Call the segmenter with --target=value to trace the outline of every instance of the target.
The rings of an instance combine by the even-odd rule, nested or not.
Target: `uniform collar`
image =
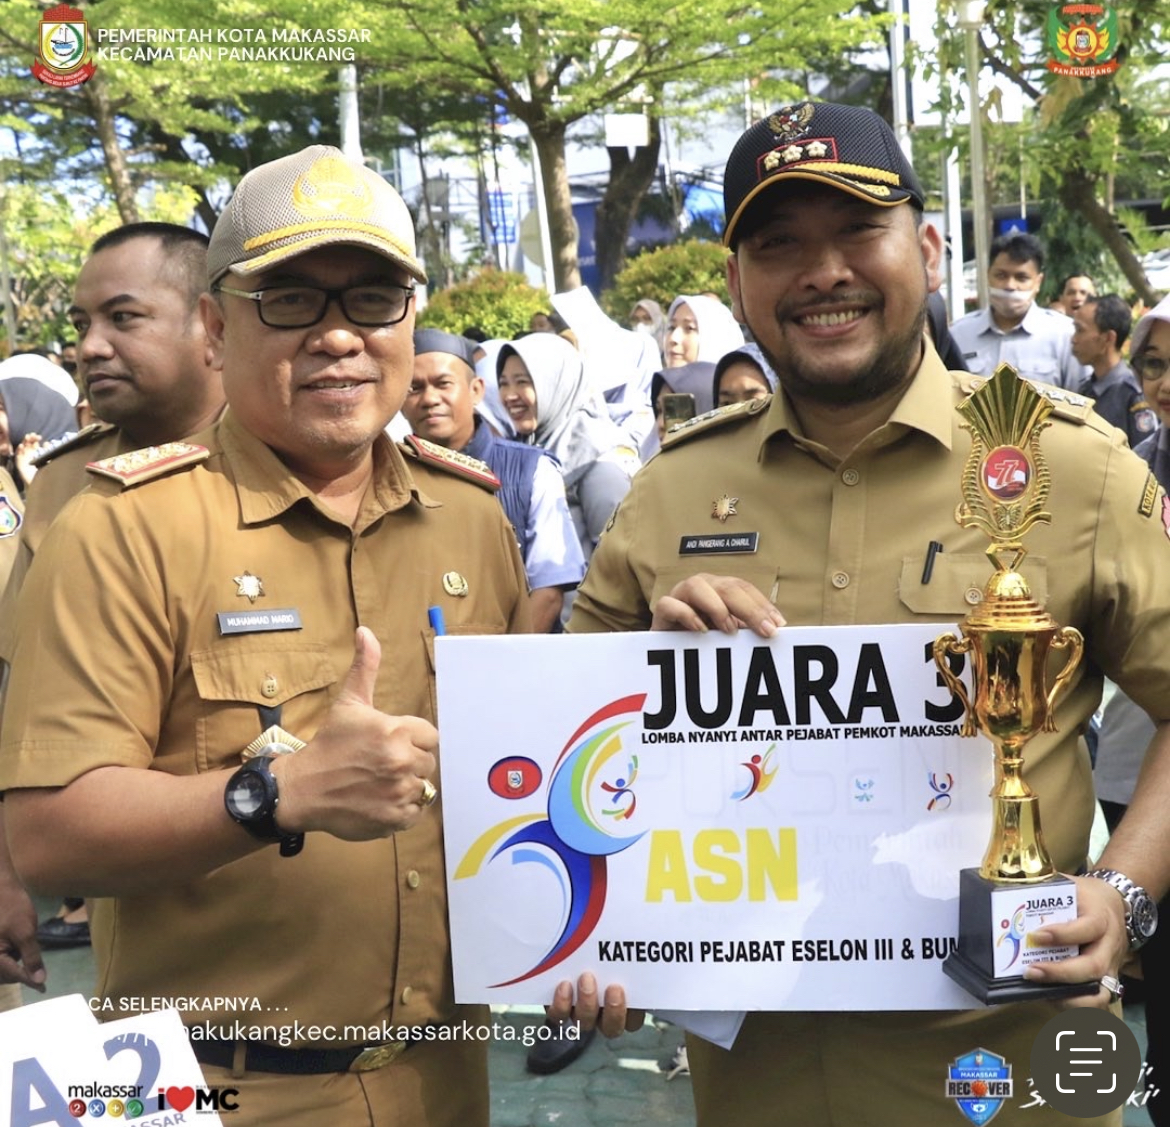
[[[466,446],[459,451],[482,461],[487,461],[487,455],[494,443],[495,436],[490,428],[478,414],[474,418],[473,436]]]
[[[1040,307],[1034,298],[1021,322],[1010,330],[1004,331],[995,324],[990,307],[986,307],[973,314],[978,331],[980,335],[1010,336],[1016,333],[1023,333],[1030,336],[1043,331],[1050,312]]]
[[[1129,382],[1131,377],[1136,380],[1129,365],[1122,359],[1115,365],[1099,380],[1094,376],[1087,381],[1098,395],[1115,385]]]
[[[951,378],[934,347],[927,340],[922,360],[912,380],[887,421],[879,430],[894,426],[902,430],[916,430],[934,439],[949,451],[952,447],[954,435],[954,396]],[[774,395],[764,419],[759,455],[762,460],[767,444],[774,436],[785,433],[803,440],[800,424],[786,394],[781,390]]]
[[[242,520],[246,525],[255,524],[278,517],[302,499],[306,500],[327,518],[337,520],[321,504],[312,492],[288,470],[270,447],[246,430],[229,409],[218,425],[218,434],[224,455],[232,469],[240,502]],[[437,504],[419,489],[403,456],[384,434],[379,434],[374,445],[374,490],[364,500],[357,524],[359,528],[367,526],[383,514],[403,507],[413,500],[429,508]]]

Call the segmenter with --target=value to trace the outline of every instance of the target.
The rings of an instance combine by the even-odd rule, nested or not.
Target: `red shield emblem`
[[[509,757],[496,762],[489,771],[488,784],[491,791],[501,798],[516,799],[527,797],[538,789],[542,781],[542,771],[538,764],[526,757]]]

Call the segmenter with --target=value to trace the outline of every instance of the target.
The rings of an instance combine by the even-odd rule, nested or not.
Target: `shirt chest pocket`
[[[222,648],[191,653],[191,667],[199,704],[196,726],[196,757],[200,772],[239,764],[242,750],[263,731],[264,710],[279,709],[281,727],[305,742],[312,737],[327,711],[332,695],[329,689],[338,679],[327,647],[319,644],[234,639]]]
[[[650,605],[652,610],[662,597],[670,594],[676,585],[686,579],[699,573],[707,573],[738,578],[748,582],[768,598],[774,600],[779,596],[779,572],[775,564],[761,561],[757,556],[746,554],[692,556],[688,561],[664,566],[657,571],[650,595]]]
[[[994,566],[986,554],[940,552],[934,555],[928,571],[925,553],[903,558],[899,582],[899,598],[902,604],[916,615],[957,622],[982,602],[984,588],[994,572]],[[1047,601],[1048,591],[1046,560],[1042,557],[1028,556],[1021,567],[1033,599],[1042,605]],[[923,582],[924,575],[928,575],[928,582]]]

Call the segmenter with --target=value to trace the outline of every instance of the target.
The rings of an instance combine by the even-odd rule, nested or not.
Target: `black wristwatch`
[[[1125,924],[1131,951],[1138,951],[1154,935],[1158,921],[1157,904],[1144,888],[1136,884],[1123,874],[1114,870],[1099,869],[1088,872],[1087,876],[1102,880],[1116,889],[1125,902]]]
[[[273,755],[261,755],[247,760],[229,779],[224,794],[225,808],[232,819],[261,841],[280,843],[281,856],[291,857],[300,852],[304,843],[304,834],[289,834],[281,831],[276,822],[276,813],[279,803],[278,783],[270,771]]]

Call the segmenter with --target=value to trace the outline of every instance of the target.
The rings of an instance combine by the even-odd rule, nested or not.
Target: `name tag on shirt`
[[[299,611],[294,608],[280,608],[271,610],[220,612],[216,615],[221,636],[237,634],[295,630],[303,629]]]
[[[749,554],[758,551],[759,532],[742,532],[744,533],[703,534],[684,535],[680,541],[679,555],[735,554]]]

